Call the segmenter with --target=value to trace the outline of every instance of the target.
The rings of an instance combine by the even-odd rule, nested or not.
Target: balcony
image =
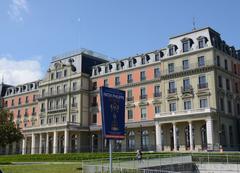
[[[134,97],[132,95],[131,97],[127,97],[127,101],[130,101],[128,102],[133,101],[134,101]]]
[[[128,78],[127,83],[132,83],[133,81],[133,79],[129,79]]]
[[[72,106],[74,108],[78,107],[77,106],[77,103],[72,103],[71,107]]]
[[[189,94],[193,93],[193,87],[191,85],[186,87],[181,87],[181,90],[182,94],[191,93]]]
[[[146,77],[144,76],[140,78],[141,81],[145,81],[146,79]]]
[[[64,112],[67,111],[67,105],[59,105],[55,107],[49,107],[48,109],[48,113],[60,112]]]
[[[177,89],[175,88],[170,88],[172,89],[168,89],[168,94],[176,94],[177,93]]]
[[[147,95],[145,93],[144,95],[140,95],[139,98],[141,100],[143,100],[147,99]]]
[[[154,92],[153,97],[156,98],[163,96],[162,95],[162,93],[160,92]]]
[[[40,112],[41,110],[41,112],[45,112],[45,108],[41,108]]]
[[[155,114],[155,118],[163,118],[170,117],[168,118],[173,117],[186,116],[191,115],[191,117],[194,115],[204,114],[214,112],[216,112],[216,109],[212,108],[207,107],[209,108],[205,108],[193,109],[180,111],[172,112],[167,112],[163,113]]]
[[[208,87],[208,83],[199,83],[198,85],[198,89],[207,89]]]

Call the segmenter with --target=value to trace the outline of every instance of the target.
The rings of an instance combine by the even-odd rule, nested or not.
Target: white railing
[[[178,116],[187,115],[200,114],[205,113],[216,112],[216,109],[212,108],[208,108],[210,107],[206,108],[192,109],[187,110],[172,112],[167,112],[156,114],[155,115],[156,118],[168,116]]]

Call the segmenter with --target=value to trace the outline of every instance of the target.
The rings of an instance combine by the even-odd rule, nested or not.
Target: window
[[[108,79],[104,79],[104,86],[107,87],[108,87]]]
[[[140,91],[140,95],[141,93],[140,98],[141,99],[146,99],[146,95],[147,97],[146,93],[146,89],[145,88],[141,88]]]
[[[185,78],[187,79],[183,79],[183,90],[185,91],[190,89],[190,82],[189,78]]]
[[[14,99],[12,99],[11,102],[11,106],[14,106]]]
[[[41,119],[41,125],[45,124],[44,123],[44,119]]]
[[[33,102],[37,101],[36,100],[36,95],[33,95]]]
[[[66,98],[63,98],[62,101],[64,109],[65,107],[66,109]]]
[[[238,102],[237,105],[237,114],[240,115],[240,104]]]
[[[97,82],[93,82],[92,85],[92,89],[95,90],[97,89]]]
[[[230,90],[230,80],[228,79],[226,79],[226,89],[229,90]]]
[[[95,95],[93,98],[92,106],[97,106],[97,97]]]
[[[228,113],[232,113],[232,104],[231,100],[228,100]]]
[[[55,79],[54,78],[54,73],[51,73],[51,80]]]
[[[45,89],[43,89],[42,92],[42,96],[45,96]]]
[[[26,103],[30,102],[29,101],[28,95],[27,97],[26,95],[25,102]]]
[[[222,76],[218,76],[218,84],[219,88],[222,88]]]
[[[235,92],[238,93],[239,93],[238,83],[235,83]]]
[[[58,123],[59,121],[59,117],[55,117],[55,123]]]
[[[159,106],[155,106],[155,114],[159,114],[161,111],[160,110],[160,106],[158,105]]]
[[[141,119],[146,119],[146,108],[141,108]]]
[[[234,66],[234,73],[237,74],[237,67],[235,63]]]
[[[64,73],[64,77],[67,77],[67,70],[65,68]]]
[[[226,58],[224,61],[225,66],[225,70],[228,70],[228,62]]]
[[[134,131],[130,131],[128,135],[128,148],[131,149],[135,149],[135,135]]]
[[[160,54],[158,53],[156,54],[155,55],[155,61],[160,61]]]
[[[184,41],[183,44],[183,52],[188,52],[190,50],[189,41]]]
[[[66,120],[66,116],[62,116],[62,122],[65,122]]]
[[[50,93],[52,96],[53,92],[53,87],[51,87],[50,89]]]
[[[95,124],[97,123],[97,114],[92,114],[92,123]]]
[[[28,115],[28,109],[26,107],[24,116],[27,117]]]
[[[77,82],[73,82],[73,91],[76,90],[77,90]]]
[[[105,66],[105,73],[108,73],[108,66]]]
[[[18,105],[21,105],[21,98],[19,98],[18,101]]]
[[[160,85],[156,85],[155,87],[154,85],[154,97],[160,97],[161,95],[160,89]]]
[[[198,41],[199,49],[204,48],[205,44],[205,39],[203,38]]]
[[[140,74],[140,80],[142,81],[146,80],[145,71],[141,71]]]
[[[17,117],[20,118],[21,116],[21,111],[19,109],[18,112]]]
[[[128,63],[129,68],[130,68],[134,65],[133,64],[132,60],[129,60]]]
[[[57,94],[61,93],[60,92],[60,86],[57,86]]]
[[[200,108],[207,108],[208,107],[208,103],[206,98],[202,98],[204,99],[200,99]]]
[[[72,115],[72,122],[76,122],[76,115]]]
[[[133,118],[133,111],[134,110],[130,109],[128,111],[128,120],[132,120]]]
[[[169,73],[173,73],[174,71],[174,63],[170,63],[169,65],[168,63],[168,71]]]
[[[145,57],[141,57],[141,64],[145,64],[146,62],[146,61]]]
[[[76,107],[77,105],[77,101],[75,100],[77,100],[76,96],[73,96],[72,101],[72,107]]]
[[[35,115],[36,114],[35,109],[35,107],[33,107],[32,110],[32,115]]]
[[[221,111],[225,111],[224,99],[222,98],[220,98],[220,109]]]
[[[207,88],[208,86],[207,82],[206,81],[206,76],[205,75],[201,75],[200,77],[199,75],[199,86],[198,84],[199,88],[200,89]]]
[[[169,56],[171,56],[175,54],[175,47],[173,46],[172,45],[169,49]]]
[[[205,66],[205,61],[204,56],[200,56],[199,58],[198,56],[198,67],[202,67]]]
[[[155,68],[154,71],[154,76],[155,78],[159,78],[160,76],[160,68]]]
[[[169,84],[169,93],[175,93],[176,92],[175,81],[170,81]]]
[[[132,90],[128,90],[127,93],[127,101],[133,101]]]
[[[52,122],[52,118],[48,118],[48,124],[51,124]]]
[[[219,66],[221,66],[220,60],[220,56],[217,56],[217,66],[221,67]]]
[[[43,102],[41,105],[41,112],[45,112],[45,104]]]
[[[142,133],[142,143],[143,147],[147,149],[147,148],[149,145],[149,134],[147,130],[144,130]]]
[[[127,81],[128,83],[132,83],[133,81],[132,74],[128,74],[127,77]]]
[[[170,112],[175,112],[176,110],[176,104],[177,103],[173,102],[169,104],[169,108]]]
[[[63,72],[59,71],[57,72],[56,73],[56,79],[60,79],[62,77],[62,73]]]
[[[64,83],[63,88],[64,94],[67,90],[67,84],[65,84]]]
[[[116,70],[119,70],[120,68],[120,64],[118,62],[116,65]]]
[[[184,110],[187,110],[192,109],[191,105],[191,101],[189,99],[188,101],[184,101]]]
[[[183,69],[184,70],[190,69],[189,68],[189,60],[184,60],[182,61]]]
[[[115,86],[121,85],[120,84],[120,77],[115,77]]]

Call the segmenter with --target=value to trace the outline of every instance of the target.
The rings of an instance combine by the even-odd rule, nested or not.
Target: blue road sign
[[[103,134],[105,138],[110,139],[124,139],[125,127],[125,91],[123,91],[116,89],[104,87],[101,87],[100,90],[101,104],[102,122]]]

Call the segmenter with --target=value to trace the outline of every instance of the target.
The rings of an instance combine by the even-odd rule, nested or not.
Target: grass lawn
[[[0,169],[3,170],[4,173],[81,173],[81,164],[79,163],[77,164],[50,164],[26,165],[0,165]]]

